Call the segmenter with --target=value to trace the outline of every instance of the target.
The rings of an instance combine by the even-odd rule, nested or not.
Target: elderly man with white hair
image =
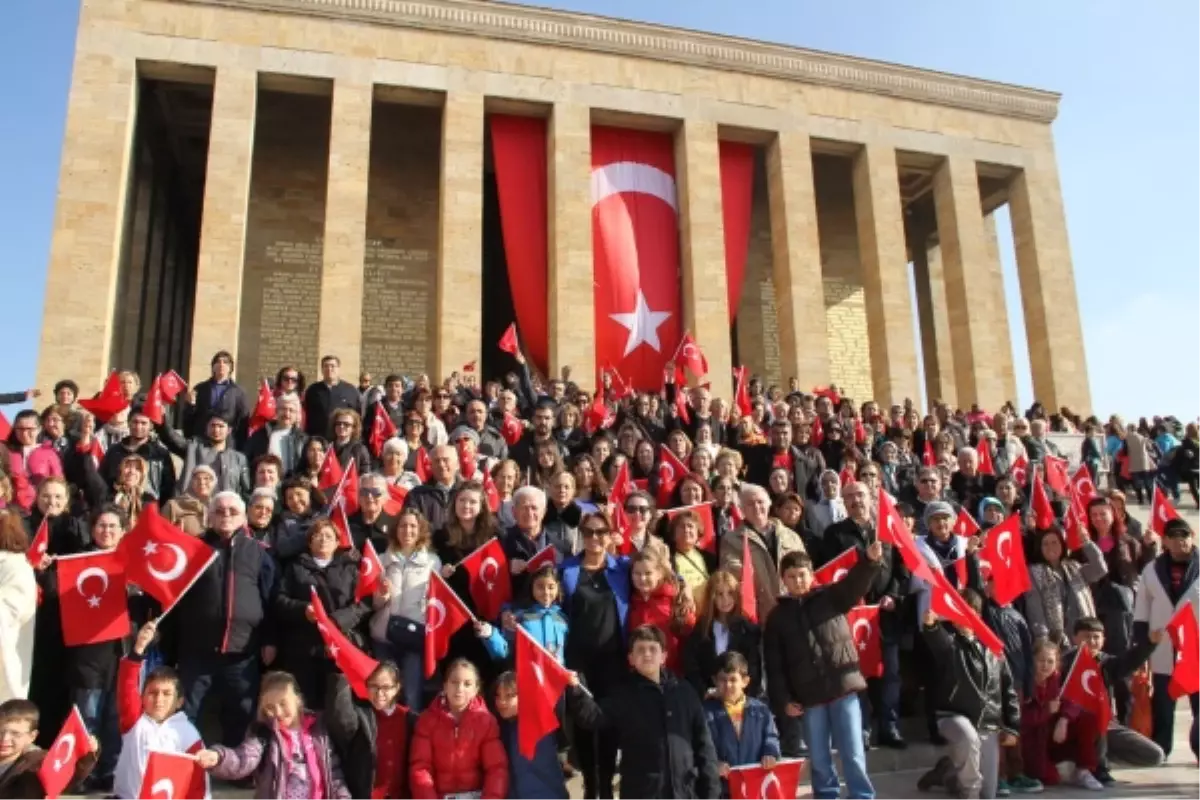
[[[979,455],[977,449],[970,447],[963,447],[958,452],[958,469],[952,476],[950,482],[950,490],[958,504],[972,513],[979,508],[980,500],[994,495],[995,491],[996,479],[995,475],[984,475],[979,472]],[[983,441],[980,446],[988,446],[987,442]]]
[[[301,413],[301,405],[299,397],[295,393],[289,392],[279,396],[276,400],[276,415],[274,420],[267,423],[251,434],[243,449],[249,464],[253,466],[259,458],[269,454],[277,456],[282,464],[282,477],[288,476],[295,470],[304,465],[303,452],[308,437],[300,425]]]
[[[501,535],[502,545],[514,576],[518,576],[525,572],[526,564],[532,557],[545,548],[551,546],[555,548],[555,561],[559,562],[579,552],[581,546],[576,529],[558,528],[548,531],[543,525],[548,498],[542,489],[531,486],[522,486],[515,491],[512,500],[513,513],[516,523]],[[513,583],[514,596],[520,596],[518,582]]]
[[[215,551],[215,557],[177,604],[164,623],[178,626],[178,667],[183,690],[184,710],[192,720],[202,717],[204,701],[211,691],[218,698],[222,732],[221,741],[230,746],[240,743],[253,716],[258,687],[260,660],[270,666],[276,654],[268,615],[277,590],[277,568],[271,554],[245,532],[246,506],[238,492],[224,491],[213,495],[207,513],[209,527],[201,539]],[[162,547],[146,557],[154,568],[170,575],[189,566],[181,550]]]
[[[754,575],[755,591],[759,621],[764,620],[784,590],[778,568],[781,559],[789,552],[807,552],[800,535],[770,516],[771,502],[767,490],[755,484],[747,483],[742,485],[739,495],[744,518],[742,524],[722,537],[720,544],[720,566],[740,576],[743,570],[742,558],[744,549],[744,540],[748,540]]]
[[[444,444],[433,448],[430,455],[431,474],[427,482],[411,490],[406,497],[404,508],[414,508],[422,513],[428,522],[431,531],[436,531],[446,526],[451,496],[461,482],[459,471],[459,458],[454,446]]]

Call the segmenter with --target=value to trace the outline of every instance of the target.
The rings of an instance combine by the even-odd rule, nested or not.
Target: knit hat
[[[925,509],[922,520],[925,527],[928,527],[929,523],[933,517],[940,515],[948,516],[952,518],[956,515],[952,507],[949,503],[942,501],[935,501],[928,504]]]
[[[473,429],[466,425],[459,425],[450,433],[449,440],[452,444],[463,438],[469,438],[476,446],[480,442],[478,433]]]
[[[1000,511],[1001,515],[1005,513],[1005,508],[1003,502],[994,497],[989,496],[982,499],[978,507],[978,519],[982,520],[985,516],[985,512],[989,507],[993,507]]]

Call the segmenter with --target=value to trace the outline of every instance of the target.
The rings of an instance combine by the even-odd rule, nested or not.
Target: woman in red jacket
[[[442,692],[418,719],[410,748],[409,783],[413,798],[435,798],[472,795],[484,798],[506,798],[508,789],[508,766],[506,753],[500,737],[498,724],[480,695],[480,678],[476,666],[464,659],[456,659],[447,668]]]

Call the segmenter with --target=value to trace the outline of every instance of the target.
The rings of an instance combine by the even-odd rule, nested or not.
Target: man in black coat
[[[310,436],[320,436],[331,439],[330,422],[331,414],[340,409],[347,409],[361,413],[362,394],[354,385],[340,379],[340,361],[337,356],[327,355],[321,361],[322,381],[316,382],[309,386],[304,394],[305,431]]]
[[[879,622],[884,673],[881,678],[868,680],[873,707],[878,723],[877,742],[881,745],[903,750],[907,746],[898,728],[900,695],[899,650],[902,623],[900,606],[907,592],[910,576],[901,556],[890,544],[882,544],[883,553],[879,569],[860,603],[880,606]],[[863,558],[867,548],[876,538],[876,525],[872,517],[872,504],[866,484],[854,482],[842,487],[842,497],[848,517],[827,527],[824,531],[820,551],[812,554],[816,566],[820,567],[851,548],[857,550],[859,559]]]
[[[770,703],[775,713],[802,720],[810,752],[813,795],[836,798],[841,788],[833,763],[832,750],[836,742],[850,796],[874,796],[874,789],[867,774],[858,693],[868,688],[859,668],[858,649],[846,615],[871,587],[882,564],[883,546],[875,540],[844,579],[825,587],[815,587],[811,560],[805,553],[793,552],[784,557],[779,571],[788,593],[769,614],[764,631],[764,657]]]
[[[794,489],[801,497],[816,500],[820,497],[818,479],[821,471],[816,469],[818,464],[809,452],[793,445],[793,429],[787,419],[779,418],[772,423],[769,433],[769,444],[737,445],[746,467],[746,481],[761,486],[768,486],[770,473],[777,468],[784,468],[792,474]],[[819,464],[823,467],[823,459]]]
[[[428,482],[412,489],[405,499],[404,509],[415,508],[427,519],[431,532],[444,528],[451,515],[450,498],[459,483],[458,475],[459,467],[458,456],[453,446],[445,445],[433,449],[430,460],[432,474]]]
[[[220,492],[211,499],[209,509],[210,528],[201,539],[216,551],[216,558],[182,597],[166,620],[174,626],[178,648],[178,668],[183,689],[184,710],[193,721],[200,719],[205,698],[212,692],[220,698],[221,742],[232,747],[241,742],[252,719],[257,699],[260,660],[269,667],[275,659],[274,632],[269,612],[277,590],[277,568],[270,553],[245,533],[245,504],[235,492]]]
[[[668,427],[683,430],[694,443],[697,439],[697,430],[702,427],[710,427],[713,444],[726,445],[726,426],[718,417],[711,412],[711,398],[709,389],[705,386],[699,386],[692,389],[690,395],[690,418],[687,422],[677,416],[668,417]],[[687,391],[686,387],[677,389],[673,381],[674,370],[668,364],[668,382],[666,386],[666,407],[674,407],[676,391]],[[766,485],[765,480],[761,485]]]
[[[140,407],[136,406],[130,412],[128,423],[129,435],[106,451],[97,469],[106,489],[110,492],[120,475],[120,465],[128,456],[137,455],[147,461],[147,490],[162,504],[175,497],[177,476],[171,454],[163,444],[152,437],[153,424]]]
[[[554,442],[558,447],[561,457],[565,460],[569,455],[565,447],[554,438],[555,414],[555,406],[552,400],[544,399],[539,402],[532,415],[532,427],[510,450],[509,457],[516,462],[523,471],[536,469],[535,455],[537,444],[548,441]]]
[[[577,705],[576,720],[581,727],[591,730],[611,727],[617,736],[621,753],[620,776],[621,796],[643,798],[718,798],[721,790],[717,758],[700,699],[690,684],[665,671],[666,636],[658,627],[646,625],[629,633],[628,659],[633,671],[599,702],[575,688],[570,698]]]
[[[215,413],[227,421],[230,426],[235,441],[240,444],[245,441],[251,410],[244,392],[233,380],[234,361],[229,352],[221,350],[214,355],[211,362],[212,376],[193,387],[191,405],[185,410],[183,430],[186,439],[204,435],[209,418]]]

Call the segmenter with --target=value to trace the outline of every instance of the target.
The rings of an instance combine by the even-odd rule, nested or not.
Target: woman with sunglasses
[[[577,672],[597,701],[603,700],[627,669],[623,631],[630,603],[631,585],[628,559],[610,554],[612,527],[605,514],[584,514],[579,525],[582,548],[580,553],[564,560],[562,567],[563,609],[570,620],[565,648],[565,667]],[[616,739],[606,730],[595,732],[576,728],[576,746],[584,778],[585,797],[611,797],[617,750]]]
[[[348,469],[352,459],[356,463],[360,477],[370,471],[371,462],[370,453],[361,439],[362,429],[361,417],[355,410],[339,409],[331,415],[330,426],[332,437],[331,445],[343,470]]]
[[[47,441],[39,443],[38,438],[41,427],[37,412],[27,409],[17,414],[6,442],[9,460],[7,466],[17,492],[16,504],[28,513],[35,501],[35,488],[48,477],[63,477],[62,463],[53,445]]]

